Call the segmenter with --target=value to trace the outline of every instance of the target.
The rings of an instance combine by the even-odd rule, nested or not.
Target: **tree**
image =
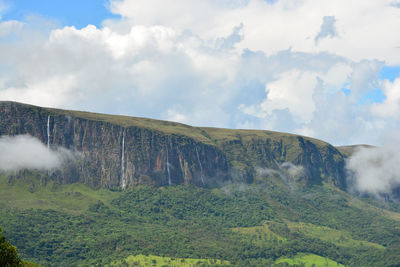
[[[19,258],[17,251],[18,251],[16,247],[11,245],[2,234],[2,230],[0,226],[0,266],[8,267],[21,266],[22,266],[22,262]]]

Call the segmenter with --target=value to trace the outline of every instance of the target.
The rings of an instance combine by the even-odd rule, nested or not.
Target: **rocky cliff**
[[[51,148],[62,147],[69,149],[76,155],[76,159],[60,170],[48,174],[59,183],[68,183],[81,182],[94,187],[125,188],[143,184],[158,186],[180,184],[191,184],[201,186],[213,186],[229,181],[252,183],[256,178],[262,174],[261,170],[281,176],[284,180],[295,170],[301,170],[295,181],[305,184],[320,184],[324,182],[331,183],[341,188],[345,188],[344,161],[342,154],[334,147],[322,141],[300,136],[269,131],[239,130],[193,127],[182,124],[148,119],[45,108],[11,102],[0,102],[0,135],[13,135],[28,134],[36,137]]]

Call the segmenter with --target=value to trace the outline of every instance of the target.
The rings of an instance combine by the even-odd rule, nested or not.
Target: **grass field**
[[[289,222],[288,220],[287,224],[290,230],[297,232],[301,232],[307,236],[320,239],[338,245],[347,247],[362,246],[368,246],[381,249],[384,249],[384,247],[378,244],[361,240],[356,240],[352,238],[350,233],[343,231],[334,229],[324,226],[320,226],[314,225],[310,223],[296,222]]]
[[[124,266],[128,267],[135,266],[144,266],[164,267],[168,266],[179,267],[184,267],[207,266],[232,266],[229,261],[225,261],[213,259],[204,259],[176,258],[164,257],[151,255],[145,256],[147,255],[138,255],[134,256],[130,256],[123,260],[116,261],[106,266],[111,267],[115,267]]]
[[[265,224],[261,226],[249,227],[233,228],[232,230],[235,232],[239,232],[246,235],[253,237],[256,240],[261,243],[264,242],[285,242],[286,240],[285,238],[271,231],[268,224]]]
[[[27,183],[18,179],[13,185],[9,185],[6,180],[6,177],[0,175],[0,204],[9,208],[24,209],[51,209],[68,212],[77,213],[85,212],[91,204],[101,201],[106,205],[113,199],[117,197],[119,193],[104,189],[95,190],[85,185],[77,183],[68,185],[56,185],[52,182],[48,182],[45,186],[35,186],[35,190],[32,190],[32,183],[38,183],[37,179],[28,183]]]
[[[312,254],[306,254],[300,253],[295,256],[296,257],[290,258],[282,258],[278,259],[275,263],[277,264],[282,263],[286,263],[290,265],[299,265],[307,267],[343,267],[345,266],[327,258]]]

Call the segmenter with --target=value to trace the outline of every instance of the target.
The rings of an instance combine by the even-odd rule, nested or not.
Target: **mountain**
[[[72,151],[77,155],[76,160],[61,170],[52,173],[52,179],[64,184],[80,182],[95,188],[117,188],[134,187],[140,185],[152,185],[156,186],[184,184],[213,187],[228,182],[252,183],[258,171],[265,169],[274,170],[289,183],[290,177],[287,171],[296,167],[302,168],[302,176],[292,183],[307,185],[329,183],[342,189],[346,188],[344,169],[344,157],[336,148],[325,142],[303,136],[269,131],[247,130],[236,130],[202,127],[193,127],[178,123],[141,118],[109,115],[85,112],[45,108],[12,102],[0,102],[0,135],[17,135],[28,134],[35,137],[51,147],[63,147]]]
[[[348,157],[350,157],[357,149],[362,148],[374,148],[374,146],[363,144],[358,144],[360,145],[356,145],[340,146],[336,147],[340,152],[343,156]]]
[[[354,146],[336,148],[326,142],[302,136],[269,131],[235,130],[190,126],[178,123],[139,118],[46,108],[11,102],[0,102],[0,167],[0,225],[7,240],[18,248],[18,255],[23,259],[46,266],[314,266],[398,266],[400,259],[400,203],[349,194],[346,182],[345,160],[356,150]],[[13,161],[3,161],[5,152]]]

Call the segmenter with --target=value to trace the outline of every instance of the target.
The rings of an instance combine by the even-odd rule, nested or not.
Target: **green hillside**
[[[399,262],[400,226],[400,213],[379,208],[328,185],[294,190],[283,184],[278,177],[249,185],[230,184],[218,189],[209,189],[190,186],[176,186],[155,188],[141,187],[123,192],[114,192],[107,190],[94,190],[82,184],[64,185],[51,184],[32,190],[22,181],[12,184],[8,184],[3,175],[0,179],[0,223],[7,238],[18,247],[23,259],[39,263],[45,266],[143,266],[191,266],[176,262],[206,266],[260,266],[292,264],[311,266],[315,259],[315,267],[322,262],[335,263],[347,266],[394,266]]]
[[[7,239],[18,248],[22,259],[46,266],[293,266],[398,266],[400,259],[400,204],[365,198],[357,198],[346,192],[345,159],[354,151],[354,147],[334,147],[322,141],[297,135],[267,131],[223,129],[191,126],[158,120],[44,108],[10,102],[0,102],[0,135],[30,134],[52,149],[62,147],[80,155],[61,169],[47,172],[32,170],[24,170],[0,174],[0,224]]]

